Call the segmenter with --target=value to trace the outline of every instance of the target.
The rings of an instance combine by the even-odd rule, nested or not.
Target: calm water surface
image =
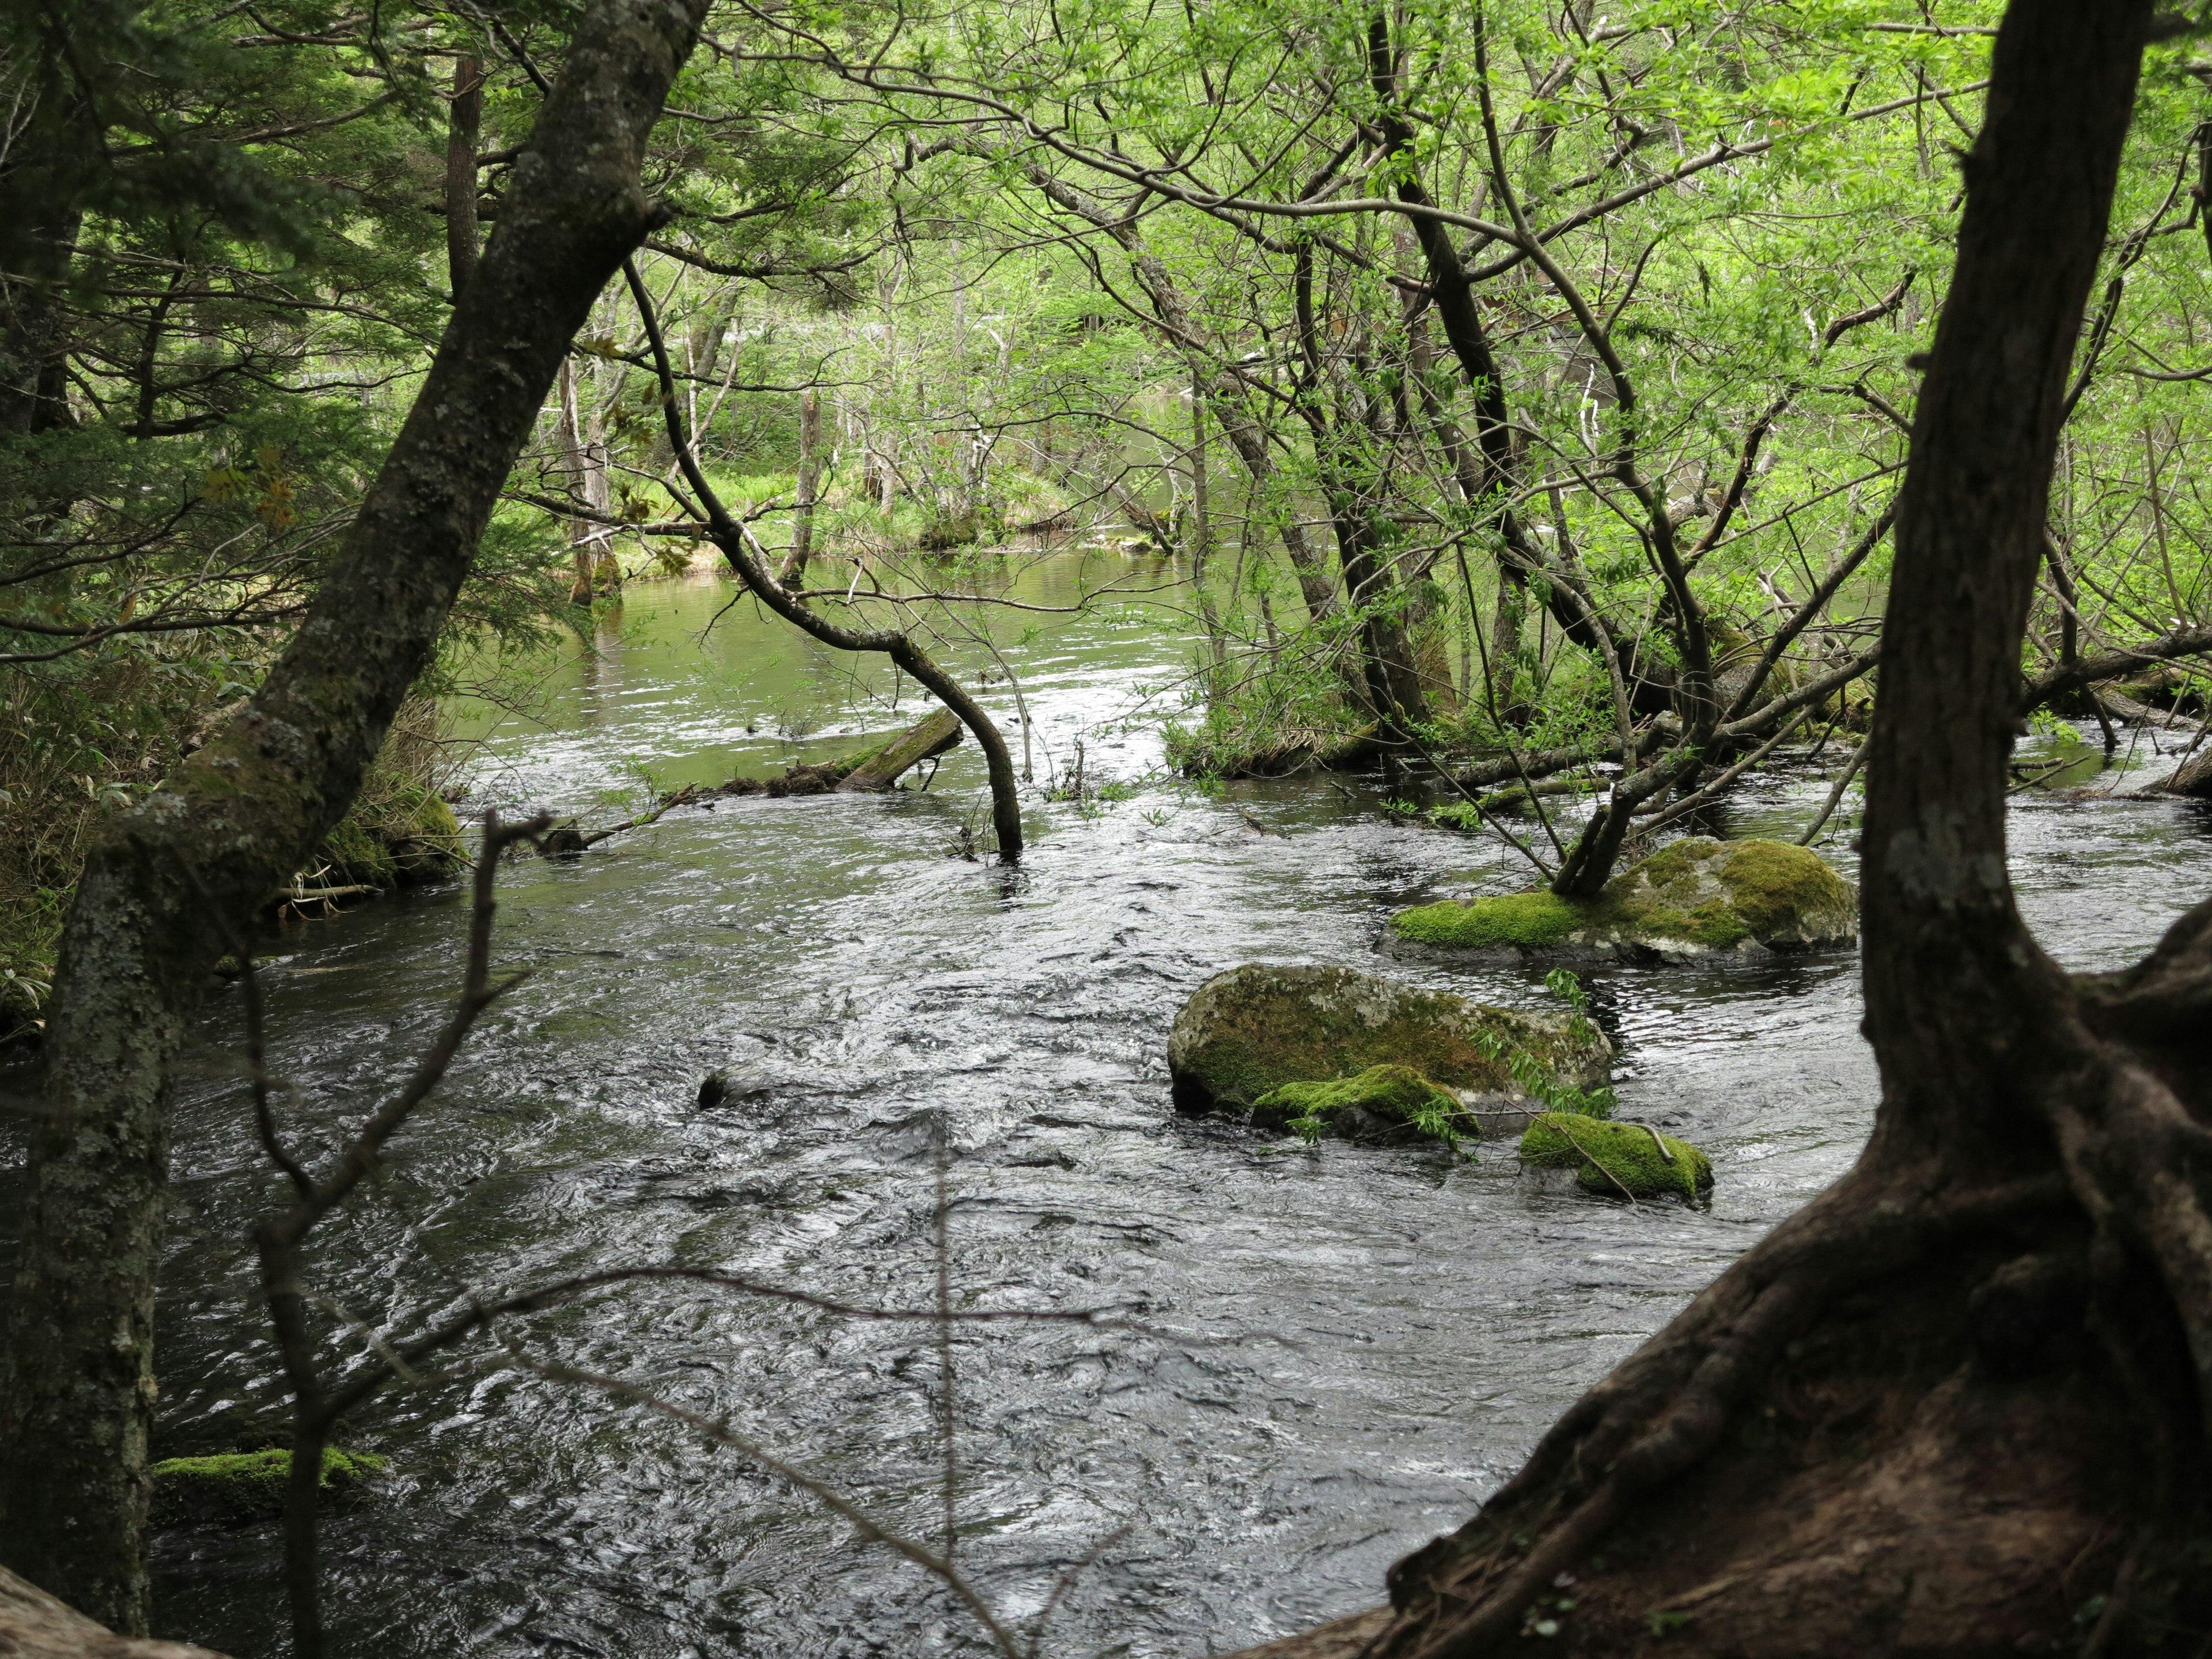
[[[328,1230],[318,1286],[362,1321],[407,1326],[467,1294],[624,1262],[710,1265],[881,1306],[930,1306],[938,1135],[949,1141],[952,1285],[964,1307],[1134,1310],[1126,1326],[975,1325],[957,1340],[959,1554],[1011,1618],[1033,1616],[1078,1563],[1047,1649],[1056,1655],[1194,1656],[1225,1650],[1375,1601],[1389,1561],[1467,1516],[1562,1409],[1768,1228],[1846,1169],[1868,1133],[1877,1090],[1847,954],[1761,969],[1625,970],[1594,977],[1601,1015],[1620,1040],[1623,1109],[1705,1146],[1719,1171],[1712,1212],[1617,1205],[1523,1182],[1506,1146],[1462,1162],[1436,1151],[1293,1146],[1172,1111],[1164,1044],[1175,1009],[1210,974],[1250,959],[1344,963],[1514,1006],[1550,1006],[1538,975],[1428,969],[1376,957],[1378,923],[1396,905],[1523,883],[1497,846],[1383,819],[1384,779],[1246,783],[1212,798],[1162,776],[1157,726],[1189,652],[1159,619],[1109,606],[1079,617],[1004,612],[991,704],[1016,732],[1010,667],[1031,714],[1032,848],[1018,873],[949,854],[982,799],[973,749],[955,751],[926,793],[724,803],[610,842],[574,864],[516,863],[503,875],[497,956],[534,976],[488,1017],[371,1198]],[[391,1478],[331,1528],[331,1607],[345,1655],[897,1656],[983,1650],[946,1594],[740,1457],[622,1401],[492,1362],[488,1348],[375,1404],[352,1437],[392,1459]],[[640,764],[672,783],[842,753],[918,713],[914,696],[733,608],[725,584],[701,579],[636,588],[587,661],[550,668],[538,719],[471,710],[477,802],[622,817],[603,796]],[[890,1524],[934,1537],[943,1468],[937,1356],[927,1326],[861,1322],[665,1285],[615,1291],[505,1333],[522,1348],[647,1386],[833,1479]],[[162,1347],[165,1452],[264,1443],[282,1394],[251,1319],[243,1230],[274,1190],[250,1149],[226,1003],[181,1110]],[[301,1139],[329,1137],[401,1076],[443,1016],[465,911],[449,889],[294,929],[267,968],[274,1054]],[[2032,921],[2069,965],[2122,963],[2212,885],[2212,823],[2181,805],[2033,796],[2014,814],[2014,868]],[[164,1537],[161,1629],[247,1658],[280,1652],[273,1527]],[[1814,771],[1745,793],[1729,829],[1796,834],[1826,790]],[[1042,798],[1083,741],[1086,776],[1136,787],[1087,811]],[[1070,556],[1041,562],[1015,591],[1054,604],[1103,574]],[[718,1066],[739,1074],[743,1098],[697,1110],[700,1077]],[[950,652],[971,675],[993,661],[974,644]],[[1850,819],[1826,850],[1848,865]]]

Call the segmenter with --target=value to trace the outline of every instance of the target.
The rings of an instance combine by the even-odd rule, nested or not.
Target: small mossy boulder
[[[293,1454],[282,1448],[258,1451],[171,1459],[154,1464],[149,1471],[154,1483],[153,1519],[157,1525],[208,1523],[239,1524],[282,1514]],[[349,1488],[387,1467],[386,1460],[376,1455],[325,1448],[320,1484],[326,1492]]]
[[[1542,949],[1568,941],[1589,925],[1586,908],[1540,890],[1465,902],[1448,901],[1401,911],[1391,919],[1393,929],[1403,939],[1446,949]]]
[[[1449,994],[1431,992],[1340,968],[1249,964],[1215,976],[1195,991],[1174,1021],[1168,1047],[1176,1103],[1184,1110],[1249,1112],[1265,1097],[1284,1086],[1352,1079],[1378,1066],[1405,1067],[1434,1086],[1458,1097],[1529,1097],[1529,1079],[1570,1087],[1602,1087],[1608,1079],[1612,1049],[1601,1033],[1580,1016],[1550,1017],[1478,1006]]]
[[[1385,1140],[1425,1137],[1455,1140],[1462,1109],[1460,1099],[1407,1066],[1388,1064],[1372,1066],[1351,1078],[1283,1084],[1254,1103],[1252,1121],[1263,1127],[1291,1130],[1310,1140],[1326,1134],[1352,1140]]]
[[[411,785],[388,788],[379,800],[357,804],[328,836],[316,855],[325,867],[318,879],[304,882],[304,885],[358,885],[386,890],[439,879],[465,867],[468,860],[457,819],[450,805],[429,788]]]
[[[1639,1124],[1601,1120],[1572,1113],[1545,1112],[1536,1118],[1522,1136],[1518,1155],[1526,1166],[1573,1170],[1579,1187],[1596,1195],[1645,1199],[1674,1195],[1693,1204],[1705,1201],[1714,1179],[1710,1159],[1694,1146]]]
[[[1401,911],[1390,919],[1384,944],[1416,951],[1559,960],[1687,958],[1722,951],[1755,954],[1851,943],[1857,936],[1856,890],[1815,854],[1802,847],[1761,840],[1729,841],[1692,836],[1675,842],[1615,877],[1595,900],[1574,902],[1542,890],[1468,901],[1448,901]]]

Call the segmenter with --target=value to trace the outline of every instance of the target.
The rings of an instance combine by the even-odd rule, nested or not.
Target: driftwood
[[[6,1569],[0,1566],[0,1652],[14,1659],[224,1659],[224,1656],[198,1646],[119,1636]]]
[[[2157,793],[2200,799],[2212,799],[2212,743],[2200,743],[2194,754],[2185,758],[2174,773],[2162,782],[2154,787]]]
[[[651,811],[609,828],[586,833],[571,819],[531,839],[541,857],[574,857],[613,836],[652,823],[678,805],[710,805],[716,795],[785,797],[890,789],[899,777],[916,765],[957,745],[962,739],[963,724],[950,709],[940,708],[889,743],[843,761],[793,765],[778,778],[737,778],[719,787],[691,784],[660,798]]]
[[[960,744],[962,726],[950,710],[940,708],[891,742],[852,763],[836,786],[841,792],[876,791],[890,787],[901,775],[923,760],[940,754]]]
[[[949,750],[962,740],[962,724],[951,710],[940,708],[885,745],[844,761],[792,766],[781,777],[763,779],[738,778],[724,787],[722,793],[733,795],[763,794],[773,797],[884,790],[891,787],[899,777],[922,761]]]
[[[2106,687],[2098,689],[2095,695],[2107,710],[2131,722],[2154,726],[2171,731],[2196,732],[2203,722],[2184,714],[2141,702],[2125,695]]]

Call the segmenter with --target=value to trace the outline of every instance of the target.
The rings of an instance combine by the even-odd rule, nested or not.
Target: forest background
[[[1234,4],[717,9],[655,135],[647,182],[669,211],[638,261],[671,341],[684,424],[788,581],[856,623],[975,643],[976,599],[1005,591],[1012,542],[1110,532],[1182,560],[1195,614],[1156,613],[1200,636],[1174,752],[1201,775],[1407,753],[1459,776],[1437,819],[1522,839],[1547,878],[1568,879],[1582,850],[1505,821],[1499,783],[1591,800],[1622,765],[1653,775],[1638,834],[1739,760],[1864,724],[1892,501],[1996,11],[1869,5],[1492,8],[1472,33],[1457,9],[1403,4],[1389,14]],[[0,995],[11,1033],[34,1030],[86,828],[106,805],[145,792],[274,659],[409,404],[562,46],[564,11],[100,4],[13,10],[6,46],[6,390],[0,417]],[[2092,330],[2069,398],[2049,561],[2023,669],[2074,714],[2188,696],[2186,678],[2142,671],[2204,644],[2202,363],[2212,151],[2194,46],[2153,49]],[[308,886],[388,884],[451,839],[433,701],[499,647],[534,645],[630,581],[707,557],[630,295],[605,295],[490,526],[439,659]],[[2143,683],[2083,703],[2081,659]]]

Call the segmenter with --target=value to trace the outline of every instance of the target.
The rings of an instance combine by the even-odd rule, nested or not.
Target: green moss
[[[1400,936],[1423,944],[1457,948],[1515,946],[1535,950],[1567,942],[1603,948],[1618,942],[1654,945],[1675,941],[1715,950],[1729,950],[1750,940],[1784,946],[1846,940],[1856,936],[1856,893],[1817,854],[1802,847],[1765,841],[1721,842],[1703,836],[1678,840],[1617,876],[1595,901],[1577,904],[1543,891],[1421,907],[1396,914],[1390,925]]]
[[[1757,840],[1725,843],[1729,854],[1722,874],[1735,908],[1754,935],[1765,936],[1788,926],[1796,918],[1837,908],[1850,912],[1856,905],[1854,891],[1819,855],[1804,847]]]
[[[182,1522],[245,1522],[281,1514],[293,1455],[287,1448],[263,1451],[171,1459],[152,1465],[155,1523],[172,1524]],[[326,1492],[347,1487],[387,1468],[387,1461],[380,1455],[325,1448],[320,1484]]]
[[[1285,1083],[1260,1097],[1254,1104],[1254,1121],[1266,1127],[1290,1128],[1310,1141],[1329,1132],[1360,1139],[1395,1127],[1405,1127],[1455,1144],[1458,1138],[1452,1121],[1462,1109],[1460,1102],[1414,1069],[1398,1064],[1382,1064],[1346,1079]]]
[[[1585,909],[1545,890],[1465,902],[1448,901],[1401,911],[1392,917],[1390,925],[1401,936],[1414,942],[1450,948],[1515,946],[1538,948],[1559,943],[1589,921]]]
[[[373,797],[365,795],[324,841],[317,860],[327,867],[320,881],[307,881],[308,886],[356,884],[386,889],[446,875],[466,863],[459,823],[450,805],[432,789],[410,781],[386,786]]]
[[[385,888],[398,884],[398,863],[391,850],[355,817],[349,815],[335,827],[319,850],[319,861],[328,866],[320,881],[307,881],[307,885],[359,884]]]
[[[1712,1166],[1705,1154],[1686,1143],[1636,1124],[1604,1121],[1570,1113],[1548,1112],[1540,1115],[1523,1135],[1519,1154],[1523,1163],[1537,1166],[1574,1169],[1579,1186],[1597,1195],[1652,1198],[1672,1194],[1692,1202],[1701,1201],[1712,1185]]]

